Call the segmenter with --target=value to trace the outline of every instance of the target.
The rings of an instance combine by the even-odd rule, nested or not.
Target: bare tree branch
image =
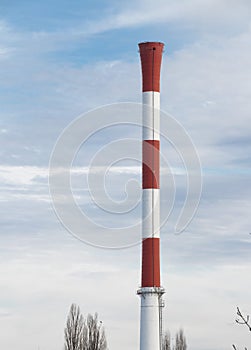
[[[241,319],[241,320],[237,318],[236,321],[236,323],[241,324],[245,324],[249,329],[250,332],[251,330],[251,325],[249,323],[249,315],[246,316],[246,318],[243,316],[238,306],[237,309],[237,317],[238,315]]]

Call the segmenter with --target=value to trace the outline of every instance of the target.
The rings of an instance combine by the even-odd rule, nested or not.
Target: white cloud
[[[43,178],[47,178],[48,174],[48,169],[42,167],[28,166],[9,166],[3,165],[1,166],[0,167],[0,180],[2,183],[16,185],[31,185],[36,178],[39,177]]]
[[[12,50],[8,48],[0,47],[0,58],[1,60],[4,59],[8,58],[10,54],[12,51]]]
[[[251,89],[247,77],[251,74],[250,63],[251,51],[249,45],[251,34],[250,28],[245,33],[215,44],[205,41],[180,50],[164,60],[162,75],[162,108],[170,111],[183,125],[192,137],[200,155],[203,167],[218,167],[237,166],[236,162],[243,157],[243,141],[246,140],[246,147],[249,147],[250,131],[248,127],[250,116],[249,102],[251,94]],[[210,101],[210,103],[205,105],[205,101]],[[231,143],[233,146],[230,152]]]
[[[91,22],[81,30],[81,28],[73,30],[74,34],[86,37],[111,30],[127,28],[132,28],[149,25],[169,24],[178,23],[182,28],[186,27],[190,29],[195,28],[200,32],[210,29],[212,32],[219,31],[227,33],[237,28],[245,28],[250,22],[250,18],[248,14],[250,9],[250,3],[245,0],[236,2],[223,0],[219,1],[213,0],[204,0],[203,2],[198,0],[188,1],[172,1],[161,0],[156,3],[156,1],[150,0],[144,1],[140,0],[138,1],[130,1],[122,5],[122,8],[111,16],[99,22]]]

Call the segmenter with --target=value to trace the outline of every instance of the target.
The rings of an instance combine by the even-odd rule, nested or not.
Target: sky
[[[185,200],[187,187],[186,167],[176,149],[167,139],[162,139],[161,202],[161,215],[166,221],[161,230],[161,260],[162,284],[165,288],[164,328],[169,329],[173,338],[181,326],[184,330],[190,350],[227,350],[235,343],[240,350],[251,345],[248,329],[235,323],[236,306],[246,314],[251,313],[249,273],[251,269],[250,251],[251,245],[250,201],[251,191],[251,129],[250,125],[251,75],[251,3],[247,0],[154,0],[102,1],[58,0],[38,2],[29,0],[0,0],[0,212],[0,348],[12,350],[54,350],[63,348],[63,332],[70,303],[78,303],[84,316],[97,311],[105,327],[110,350],[139,349],[139,321],[140,301],[136,293],[140,283],[140,175],[140,149],[141,131],[139,126],[121,124],[109,127],[112,118],[118,117],[120,124],[132,119],[131,111],[135,111],[135,119],[141,99],[141,74],[137,43],[144,41],[160,41],[165,43],[161,75],[161,116],[171,115],[191,138],[201,163],[203,186],[198,210],[182,233],[177,234],[174,229]],[[55,145],[59,137],[80,115],[85,124],[80,131],[86,138],[73,160],[71,180],[75,201],[93,223],[92,230],[88,231],[89,225],[79,227],[83,234],[82,241],[70,234],[55,213],[48,185],[49,163]],[[102,127],[88,138],[85,131],[93,125],[96,115]],[[106,167],[103,180],[98,177],[95,165]],[[92,169],[96,175],[91,186],[87,173],[93,163]],[[113,144],[114,159],[110,159],[106,147]],[[129,226],[135,229],[135,237],[125,233]],[[101,208],[93,200],[90,190],[94,191]],[[67,148],[62,148],[62,158],[67,157]],[[104,227],[111,233],[107,236],[102,236]],[[122,236],[118,235],[117,228],[121,228]],[[111,202],[109,209],[103,207]],[[125,249],[120,245],[131,245]],[[119,213],[121,207],[125,212]]]

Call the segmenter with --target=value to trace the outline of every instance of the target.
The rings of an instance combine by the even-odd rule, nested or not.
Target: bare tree
[[[175,341],[175,345],[173,349],[176,350],[186,350],[187,348],[186,338],[184,334],[184,332],[181,328],[178,333],[176,335]]]
[[[90,313],[85,320],[84,320],[79,308],[76,304],[72,304],[67,318],[67,323],[64,331],[65,339],[64,350],[107,350],[107,344],[105,332],[102,322],[98,320],[98,316],[97,312],[93,317]]]
[[[67,350],[82,350],[83,348],[83,343],[82,345],[83,337],[83,328],[84,326],[83,317],[80,312],[80,308],[76,304],[72,304],[70,308],[69,315],[68,313],[67,323],[64,331],[65,339],[64,349]]]
[[[166,331],[163,336],[162,345],[162,350],[171,350],[171,341],[170,332],[168,331]]]
[[[107,344],[105,332],[104,328],[102,324],[102,321],[98,321],[98,315],[96,312],[94,316],[88,314],[86,321],[84,322],[83,333],[83,350],[106,350],[107,348]]]

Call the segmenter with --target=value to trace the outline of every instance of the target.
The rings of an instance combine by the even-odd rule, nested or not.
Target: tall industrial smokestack
[[[143,159],[142,170],[143,176],[142,181],[143,197],[142,220],[142,273],[141,288],[137,291],[141,298],[140,348],[140,350],[157,350],[161,349],[162,327],[162,296],[165,290],[161,287],[160,276],[160,215],[159,211],[160,207],[160,184],[159,180],[160,160],[159,152],[160,148],[160,135],[159,131],[160,123],[160,71],[164,44],[159,42],[145,42],[139,44],[143,82],[142,86],[143,94]]]

